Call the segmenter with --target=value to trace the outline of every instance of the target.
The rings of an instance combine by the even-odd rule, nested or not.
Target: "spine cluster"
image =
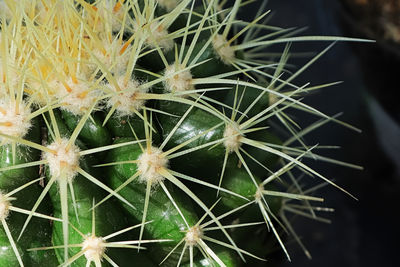
[[[304,142],[304,136],[331,121],[356,130],[351,126],[319,111],[303,102],[303,97],[310,92],[334,84],[298,85],[293,81],[337,41],[361,41],[342,37],[310,36],[296,36],[296,29],[285,29],[267,24],[269,11],[262,5],[254,19],[243,21],[238,16],[239,10],[254,5],[253,1],[234,0],[232,5],[225,5],[226,1],[210,0],[199,2],[192,0],[65,0],[5,0],[0,2],[0,152],[0,242],[4,251],[0,256],[0,266],[158,266],[227,266],[262,265],[278,248],[290,260],[286,244],[288,239],[294,239],[309,254],[290,223],[291,214],[321,220],[316,211],[332,211],[314,204],[324,199],[313,195],[321,185],[330,184],[350,194],[307,165],[308,158],[359,168],[354,165],[326,158],[318,154],[318,146]],[[290,49],[292,42],[323,41],[331,43],[326,49],[312,57],[305,66],[289,71]],[[316,118],[316,123],[304,126],[297,123],[293,112],[304,112]]]

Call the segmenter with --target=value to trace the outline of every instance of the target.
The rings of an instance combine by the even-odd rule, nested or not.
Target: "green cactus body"
[[[162,243],[155,247],[154,259],[159,263],[178,243],[185,235],[184,230],[187,229],[186,222],[192,225],[197,221],[197,216],[194,211],[189,199],[180,192],[173,188],[169,187],[169,192],[185,218],[185,222],[174,206],[174,204],[165,194],[158,184],[151,191],[151,197],[146,218],[152,222],[146,229],[145,237],[153,239],[171,239],[171,242]],[[133,221],[139,221],[142,219],[146,193],[146,184],[138,180],[141,178],[135,178],[137,179],[121,190],[121,195],[135,205],[136,210],[126,207],[126,211],[131,215]],[[107,174],[111,187],[116,189],[137,172],[137,166],[134,164],[122,164],[108,167]],[[138,145],[131,145],[112,150],[108,156],[116,162],[123,162],[135,160],[143,153]],[[125,142],[128,140],[120,138],[117,142]],[[170,260],[177,260],[174,256]]]
[[[240,260],[238,258],[235,254],[228,250],[220,249],[216,249],[216,253],[218,256],[227,267],[241,266]],[[207,258],[201,257],[196,257],[195,261],[194,261],[192,266],[197,267],[203,267],[216,266],[218,263],[214,261]],[[189,267],[190,263],[182,266]]]
[[[48,220],[40,218],[33,218],[27,229],[27,233],[21,237],[17,245],[24,263],[28,266],[35,266],[48,264],[53,266],[57,265],[57,260],[53,250],[39,251],[27,251],[27,249],[45,246],[51,246],[51,226]],[[17,199],[11,202],[11,204],[16,207],[21,207],[28,209],[33,206],[35,198],[39,196],[41,189],[39,186],[35,185],[31,186],[22,192],[12,195]],[[5,266],[17,266],[19,265],[6,234],[3,229],[0,229],[0,242],[2,247],[0,259],[0,265]],[[26,216],[16,212],[12,212],[7,219],[7,223],[14,238],[14,240],[17,240],[20,231],[24,223]],[[39,212],[46,213],[52,210],[52,206],[48,203],[42,206]]]
[[[92,214],[93,201],[99,200],[106,196],[104,193],[83,177],[77,176],[74,183],[75,204],[71,198],[68,199],[70,228],[69,229],[69,244],[82,244],[91,234],[95,234],[98,237],[104,237],[112,233],[125,228],[129,226],[128,221],[123,212],[120,206],[113,201],[109,201],[100,206],[95,209],[95,233],[92,232],[92,225],[93,221]],[[128,252],[121,249],[107,249],[107,253],[113,261],[122,266],[127,266],[132,259],[120,254]],[[62,224],[57,222],[53,224],[53,245],[58,246],[63,245],[63,235]],[[50,195],[54,204],[54,217],[61,217],[61,208],[60,197],[55,190],[51,190]],[[74,266],[83,266],[87,263],[87,258],[81,257],[71,265]],[[74,247],[69,249],[69,256],[72,257],[83,249]],[[63,249],[56,250],[59,261],[63,263]],[[76,227],[84,236],[83,238],[72,226]],[[75,211],[74,205],[76,205],[77,214]],[[135,254],[131,252],[133,256]]]
[[[224,126],[221,120],[200,109],[193,108],[185,118],[178,128],[173,134],[166,146],[167,149],[172,148],[189,140],[195,136],[208,131],[203,137],[187,145],[183,149],[197,148],[199,146],[204,145],[223,138]],[[215,174],[219,172],[223,162],[224,149],[221,145],[211,149],[208,147],[192,152],[193,157],[189,158],[184,156],[175,158],[171,162],[173,169],[180,171],[189,175],[197,175],[198,177],[209,181],[215,178]],[[173,118],[168,118],[162,114],[160,117],[160,125],[163,132],[163,137],[166,138],[176,126],[189,107],[176,103],[170,103],[162,101],[159,109],[179,117]],[[201,167],[206,165],[207,168]]]
[[[94,113],[96,114],[92,114],[93,122],[91,119],[87,120],[80,133],[79,137],[89,148],[98,147],[109,145],[111,142],[111,135],[108,130],[104,127],[102,125],[104,118],[98,113]],[[62,111],[62,116],[65,123],[70,131],[73,131],[77,126],[80,120],[78,117],[67,111]]]
[[[355,165],[344,163],[318,155],[317,147],[306,144],[303,137],[329,121],[352,127],[303,103],[301,98],[311,91],[328,86],[295,85],[295,78],[326,52],[331,46],[311,58],[305,66],[294,72],[287,71],[290,43],[312,41],[365,41],[357,39],[321,36],[292,36],[297,33],[294,29],[284,29],[262,23],[269,14],[261,9],[256,18],[248,22],[238,19],[238,11],[253,1],[235,0],[232,6],[226,6],[226,1],[162,0],[78,0],[0,1],[0,243],[0,266],[96,266],[243,266],[246,261],[255,266],[262,263],[272,250],[282,249],[289,260],[289,253],[286,247],[287,233],[309,254],[290,223],[289,213],[317,219],[316,211],[323,209],[312,204],[324,200],[313,195],[317,187],[301,179],[302,175],[315,177],[349,193],[309,167],[303,159],[308,158],[359,168]],[[320,119],[308,126],[300,125],[292,114],[292,110],[303,111]],[[268,50],[273,44],[283,51],[278,57]],[[251,232],[253,241],[249,242],[246,232]]]

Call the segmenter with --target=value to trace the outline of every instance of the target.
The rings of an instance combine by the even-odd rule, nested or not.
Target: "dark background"
[[[365,81],[372,75],[365,71],[367,63],[361,63],[355,52],[359,49],[373,49],[378,45],[363,43],[338,43],[316,63],[296,80],[299,86],[307,82],[318,84],[344,80],[344,83],[328,88],[307,97],[305,102],[329,115],[344,112],[341,119],[363,130],[361,134],[332,123],[325,126],[305,138],[309,145],[319,144],[324,145],[340,145],[341,149],[326,153],[325,155],[348,162],[363,166],[365,170],[361,171],[325,163],[306,162],[311,166],[355,195],[360,200],[356,201],[338,190],[330,186],[318,191],[317,195],[325,198],[324,205],[336,209],[333,214],[319,214],[333,221],[329,225],[298,217],[294,222],[295,229],[312,255],[312,260],[307,259],[297,244],[287,244],[293,263],[286,262],[281,266],[349,266],[354,267],[385,266],[396,266],[394,259],[397,253],[399,232],[397,224],[397,215],[400,196],[399,184],[400,178],[396,171],[396,165],[392,162],[399,162],[400,155],[398,147],[400,138],[398,124],[392,122],[392,117],[399,115],[394,113],[387,115],[384,111],[393,108],[387,105],[382,109],[369,92],[376,90],[388,95],[392,100],[395,96],[388,88],[396,89],[396,85],[384,80],[377,74],[373,86]],[[269,24],[284,27],[309,27],[302,35],[321,35],[350,36],[349,25],[344,25],[342,18],[343,10],[339,2],[334,0],[269,0],[266,8],[272,10],[272,17]],[[330,43],[324,42],[309,42],[292,45],[292,51],[321,51]],[[240,16],[245,19],[252,19],[260,2],[242,9]],[[311,122],[310,117],[295,113],[296,119],[304,125]],[[378,64],[384,69],[389,63],[382,59]],[[300,66],[304,60],[296,59],[290,62]],[[396,66],[390,66],[394,71]]]

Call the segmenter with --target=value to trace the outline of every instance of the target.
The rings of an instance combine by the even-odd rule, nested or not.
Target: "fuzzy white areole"
[[[67,80],[65,84],[58,82],[58,86],[55,94],[61,105],[61,109],[66,110],[76,115],[80,115],[81,116],[85,114],[97,100],[99,96],[101,96],[102,92],[101,90],[92,88],[90,83],[85,81],[83,78],[78,80],[70,77]]]
[[[127,55],[129,52],[131,47],[130,44],[121,44],[119,39],[114,39],[111,43],[106,37],[100,40],[102,47],[93,49],[93,56],[97,59],[89,58],[88,62],[85,66],[84,70],[88,76],[93,74],[93,72],[97,69],[99,60],[111,73],[120,74],[124,72],[128,65],[129,59],[129,55]]]
[[[23,101],[18,103],[16,100],[12,100],[5,98],[0,100],[0,132],[7,135],[14,137],[21,138],[27,134],[32,125],[29,119],[29,115],[31,114],[31,110]],[[0,137],[0,141],[7,144],[13,141],[7,138]]]
[[[4,196],[2,192],[0,190],[0,220],[6,220],[9,214],[10,203],[8,199]]]
[[[159,172],[160,169],[164,169],[168,167],[168,159],[162,155],[163,151],[161,149],[154,147],[150,147],[143,152],[138,158],[137,161],[138,170],[140,173],[139,180],[143,182],[150,182],[155,185],[161,182],[165,179]]]
[[[146,42],[151,48],[155,48],[159,47],[165,52],[172,50],[174,46],[174,40],[168,37],[169,33],[163,24],[155,20],[143,25],[137,23],[136,21],[133,25],[134,29],[138,38],[145,38]]]
[[[186,233],[185,237],[185,241],[188,246],[196,246],[199,241],[203,236],[203,231],[200,226],[196,226],[198,225],[191,227]]]
[[[139,86],[141,85],[138,81],[134,79],[130,79],[126,80],[124,75],[115,78],[119,88],[115,88],[117,87],[111,83],[106,84],[106,88],[110,90],[113,94],[107,101],[106,106],[111,109],[111,108],[116,107],[116,116],[130,116],[135,114],[135,111],[140,111],[144,106],[147,100],[139,99],[137,98],[138,94],[145,93],[149,90],[145,88]]]
[[[88,238],[87,236],[82,244],[82,251],[84,251],[84,255],[88,262],[95,262],[102,259],[106,249],[106,244],[103,238],[92,235],[88,236]]]
[[[182,71],[183,67],[183,66],[175,64],[170,64],[165,70],[165,74],[163,76],[168,77],[164,82],[164,86],[167,92],[182,92],[194,90],[195,88],[194,84],[192,83],[193,79],[192,75],[190,71],[191,70],[186,70]]]
[[[231,153],[238,150],[241,146],[242,144],[241,140],[243,137],[243,135],[237,130],[239,127],[237,124],[236,127],[233,125],[228,124],[228,125],[225,126],[224,136],[225,140],[224,141],[224,145],[229,154],[230,153]]]
[[[215,35],[212,41],[212,45],[214,49],[215,53],[218,57],[224,64],[229,65],[233,62],[235,61],[235,51],[228,43],[226,39],[223,35],[219,34]]]
[[[57,177],[57,179],[65,179],[70,182],[77,176],[78,172],[79,163],[80,157],[80,150],[76,145],[72,144],[69,145],[69,139],[61,139],[55,141],[46,147],[54,152],[44,152],[44,159],[46,159],[48,163],[50,174],[53,177]]]

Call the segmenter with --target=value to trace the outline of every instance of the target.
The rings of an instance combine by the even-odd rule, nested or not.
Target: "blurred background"
[[[344,82],[322,90],[318,93],[307,96],[305,102],[329,115],[344,112],[340,119],[362,129],[361,134],[332,123],[326,125],[306,137],[309,145],[337,145],[342,148],[323,154],[333,158],[363,166],[363,171],[307,160],[308,164],[356,196],[359,200],[355,200],[331,186],[326,187],[315,194],[325,198],[325,206],[335,208],[334,214],[321,214],[333,222],[329,225],[298,217],[294,222],[294,227],[311,253],[314,259],[308,260],[298,245],[293,242],[287,245],[292,258],[292,263],[286,262],[281,266],[350,266],[354,267],[385,266],[398,266],[395,261],[398,245],[399,229],[397,222],[398,205],[400,201],[400,127],[399,99],[397,93],[400,88],[398,83],[400,46],[395,43],[396,35],[395,28],[388,27],[388,33],[382,28],[373,29],[370,25],[377,25],[374,21],[373,14],[382,15],[378,9],[400,8],[400,1],[344,0],[331,0],[327,1],[315,0],[269,0],[267,6],[272,12],[270,24],[282,27],[308,27],[301,35],[326,35],[359,37],[376,39],[378,43],[338,43],[309,69],[297,79],[297,86],[310,82],[314,85],[338,81]],[[292,45],[292,51],[301,52],[321,51],[330,43],[324,42],[309,42]],[[252,19],[260,2],[242,9],[240,15],[247,20]],[[311,117],[296,113],[296,119],[306,125],[312,122]],[[306,61],[300,58],[289,62],[299,66]],[[395,19],[400,20],[400,11]],[[382,17],[378,17],[377,21],[382,22]],[[383,6],[384,2],[393,6]]]

